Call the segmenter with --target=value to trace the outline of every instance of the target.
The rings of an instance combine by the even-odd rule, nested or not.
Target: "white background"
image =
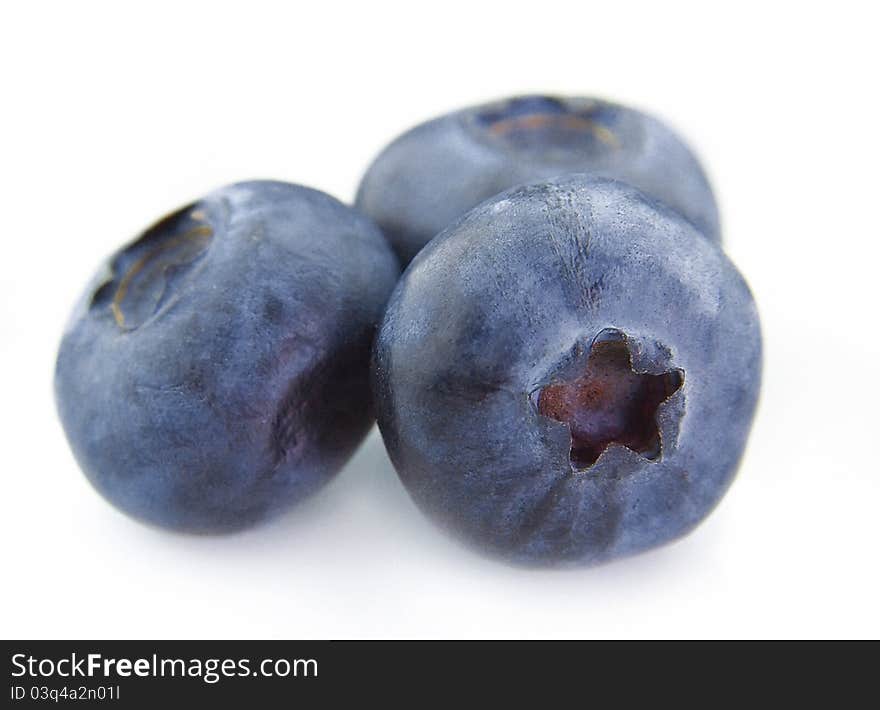
[[[807,3],[443,2],[385,4],[374,1],[342,5],[326,3],[109,3],[6,4],[0,18],[0,230],[0,430],[2,437],[0,634],[6,637],[807,637],[880,635],[880,466],[878,462],[878,163],[880,159],[876,19],[869,3],[834,2],[827,11]],[[473,555],[442,535],[417,511],[398,482],[375,432],[341,475],[315,498],[276,522],[230,537],[188,537],[151,530],[118,513],[93,492],[73,460],[56,417],[51,389],[54,354],[69,309],[99,260],[165,212],[227,182],[264,176],[305,183],[349,201],[368,162],[387,141],[414,123],[460,106],[523,91],[597,94],[661,114],[689,138],[704,159],[720,198],[727,251],[751,282],[761,312],[766,349],[764,391],[741,474],[718,510],[689,538],[661,550],[591,570],[554,572],[512,569]]]

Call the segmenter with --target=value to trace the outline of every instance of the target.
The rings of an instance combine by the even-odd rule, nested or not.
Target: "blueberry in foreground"
[[[373,381],[379,426],[395,468],[416,503],[435,520],[481,550],[521,565],[588,565],[643,551],[685,535],[713,509],[731,483],[746,444],[761,380],[761,342],[757,312],[748,287],[724,253],[675,212],[626,184],[575,174],[545,183],[517,187],[481,205],[431,242],[410,265],[392,295],[374,348]]]
[[[375,225],[354,210],[316,190],[279,182],[255,181],[227,186],[159,221],[109,260],[86,290],[63,335],[55,372],[56,401],[61,421],[78,462],[96,489],[119,508],[153,524],[194,532],[220,532],[244,528],[290,506],[319,488],[344,464],[373,422],[369,386],[369,356],[374,331],[399,273],[397,259]]]
[[[720,242],[718,214],[713,193],[696,157],[679,136],[656,118],[624,106],[592,98],[533,96],[521,96],[461,110],[435,119],[411,129],[388,145],[370,166],[359,188],[356,205],[381,226],[405,264],[431,239],[467,211],[504,190],[521,184],[573,173],[587,172],[629,183],[685,215],[709,240]]]

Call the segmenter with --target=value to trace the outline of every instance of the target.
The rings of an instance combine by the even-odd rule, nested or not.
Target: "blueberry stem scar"
[[[574,131],[590,132],[600,141],[612,147],[619,147],[619,141],[611,130],[591,120],[575,114],[564,115],[536,113],[499,120],[492,124],[489,130],[493,135],[502,135],[519,130],[539,130],[549,128],[557,128]]]
[[[570,460],[574,471],[589,469],[612,443],[622,445],[652,461],[661,459],[662,444],[656,416],[658,407],[681,388],[684,380],[684,371],[676,369],[655,375],[635,372],[632,367],[632,358],[624,339],[596,340],[592,345],[585,370],[572,380],[552,382],[541,389],[537,404],[539,415],[567,424],[571,437]]]
[[[213,232],[210,226],[203,224],[195,227],[161,244],[141,257],[130,267],[121,280],[111,303],[111,309],[117,326],[124,329],[126,325],[122,305],[126,298],[130,285],[146,265],[160,255],[178,247],[192,239],[197,249],[206,245]]]

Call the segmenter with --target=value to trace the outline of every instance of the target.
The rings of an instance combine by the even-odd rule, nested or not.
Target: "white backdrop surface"
[[[0,13],[0,228],[4,247],[0,265],[0,430],[2,437],[0,634],[6,637],[331,637],[807,637],[880,635],[878,404],[878,126],[876,12],[868,3],[839,2],[824,10],[811,3],[564,3],[537,3],[179,3],[32,3],[5,6]],[[215,538],[174,535],[137,524],[104,503],[77,469],[55,414],[50,381],[62,323],[99,260],[163,213],[225,183],[259,176],[301,182],[350,201],[363,170],[388,139],[417,122],[466,104],[525,91],[596,94],[656,112],[678,128],[701,153],[720,199],[727,251],[746,276],[759,303],[765,340],[765,380],[758,415],[739,477],[717,511],[688,538],[658,551],[591,570],[533,571],[505,567],[477,556],[445,537],[418,512],[399,483],[375,431],[345,470],[315,498],[278,520],[239,535]]]

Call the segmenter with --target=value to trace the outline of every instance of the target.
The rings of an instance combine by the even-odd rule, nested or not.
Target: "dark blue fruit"
[[[327,481],[346,461],[372,422],[368,380],[369,352],[375,328],[398,274],[397,260],[377,228],[360,214],[321,192],[280,182],[256,181],[225,187],[161,220],[112,257],[86,291],[65,332],[57,360],[55,387],[59,414],[77,460],[94,486],[120,509],[152,523],[188,531],[224,531],[246,527],[301,500]]]
[[[419,506],[440,523],[482,549],[512,561],[531,564],[591,564],[642,551],[684,535],[712,510],[733,479],[749,433],[761,379],[761,342],[757,312],[747,285],[719,248],[674,211],[625,184],[578,174],[545,183],[516,188],[478,207],[430,243],[411,264],[391,298],[374,350],[373,383],[381,431],[398,474]]]
[[[380,225],[406,264],[427,242],[465,212],[485,200],[515,185],[572,173],[586,172],[627,182],[683,214],[711,241],[720,242],[717,207],[705,175],[694,154],[673,131],[655,118],[626,107],[596,99],[524,96],[457,111],[417,126],[388,145],[369,168],[359,188],[356,205]]]

